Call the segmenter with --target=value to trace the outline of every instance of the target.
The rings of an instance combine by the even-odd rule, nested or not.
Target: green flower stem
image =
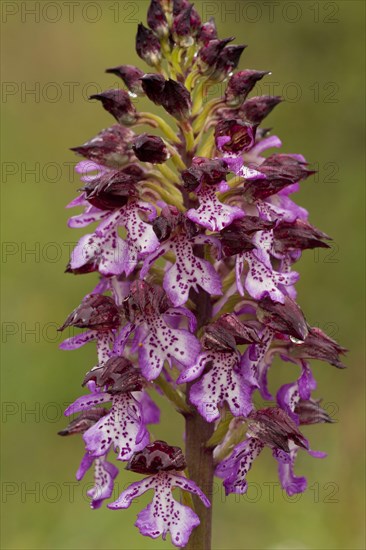
[[[191,407],[187,403],[184,394],[179,390],[174,389],[171,384],[167,382],[163,375],[161,375],[155,380],[155,384],[162,390],[164,394],[176,407],[178,411],[182,414],[187,415],[191,415],[192,411]]]
[[[193,124],[193,129],[195,133],[201,131],[202,125],[206,123],[208,117],[219,107],[224,105],[221,98],[215,98],[207,103],[195,120]]]
[[[181,143],[180,139],[169,125],[160,117],[151,113],[145,112],[140,113],[139,124],[148,124],[154,127],[159,127],[163,132],[166,137],[174,143],[179,144]]]
[[[166,202],[175,206],[179,211],[185,211],[182,201],[183,200],[179,200],[171,194],[168,190],[163,188],[159,183],[148,181],[144,182],[144,187],[152,190]]]
[[[167,146],[171,154],[171,157],[174,164],[176,168],[180,171],[184,171],[187,167],[183,161],[180,155],[176,149],[175,148],[175,147],[170,144],[167,143]]]

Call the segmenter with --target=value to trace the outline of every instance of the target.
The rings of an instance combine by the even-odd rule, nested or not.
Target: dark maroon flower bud
[[[158,440],[148,445],[141,451],[135,453],[127,464],[126,469],[137,473],[146,474],[155,474],[161,471],[181,471],[186,468],[186,464],[184,456],[181,449],[178,447],[168,445],[165,441]]]
[[[218,148],[225,152],[234,153],[238,153],[249,150],[254,145],[255,139],[255,127],[254,127],[236,119],[230,119],[228,120],[220,120],[216,126],[215,131],[215,138]]]
[[[294,411],[298,416],[301,425],[307,425],[321,423],[333,423],[334,421],[321,406],[320,404],[322,400],[320,399],[316,400],[312,398],[308,400],[304,400],[300,399],[296,405]]]
[[[252,237],[255,232],[259,231],[272,229],[276,223],[274,222],[263,220],[257,216],[246,216],[240,220],[236,220],[226,227],[220,232],[222,248],[222,252],[226,257],[238,254],[242,252],[251,250],[255,248]]]
[[[267,178],[259,178],[255,180],[247,181],[243,193],[247,200],[263,200],[287,187],[294,183],[291,179],[278,176],[274,176]]]
[[[194,38],[199,28],[201,23],[199,15],[195,9],[192,4],[180,10],[178,14],[174,16],[173,27],[173,36],[177,44],[183,47],[187,47],[191,46],[194,42]]]
[[[320,329],[316,327],[312,327],[309,331],[309,334],[304,343],[298,344],[293,344],[290,348],[290,355],[292,358],[303,359],[314,359],[324,361],[338,368],[342,369],[347,367],[340,360],[339,355],[345,354],[347,350],[328,336]]]
[[[136,156],[140,161],[144,162],[148,162],[154,164],[160,164],[165,162],[170,156],[169,152],[164,142],[160,137],[145,133],[137,136],[134,140],[132,147],[134,151]]]
[[[272,177],[276,176],[289,179],[295,183],[304,180],[316,172],[307,168],[307,163],[302,158],[297,155],[285,154],[273,154],[262,163],[259,170],[268,177]]]
[[[274,108],[276,106],[284,100],[278,96],[258,96],[249,99],[244,102],[240,109],[240,114],[244,120],[254,125],[259,125],[263,120]]]
[[[168,219],[163,216],[158,216],[153,222],[153,229],[160,243],[161,242],[162,242],[170,237],[172,231],[172,227]]]
[[[210,159],[202,157],[195,157],[190,168],[185,170],[181,174],[184,187],[190,191],[195,190],[200,184],[211,185],[216,185],[223,181],[225,181],[228,173],[228,169],[227,164],[224,159]]]
[[[71,268],[71,262],[68,263],[65,269],[65,273],[71,273],[75,275],[83,274],[87,274],[98,270],[98,262],[93,258],[92,260],[78,268]]]
[[[116,172],[108,172],[103,174],[97,179],[87,183],[83,189],[87,201],[94,206],[102,210],[112,210],[122,207],[127,204],[129,198],[137,195],[136,185],[144,172],[140,171],[140,178],[130,174],[124,169]]]
[[[218,57],[228,43],[234,39],[232,38],[226,38],[228,39],[221,40],[215,39],[210,41],[202,47],[199,51],[199,64],[202,72],[205,74],[217,64]]]
[[[83,433],[86,431],[100,419],[108,413],[107,409],[101,408],[94,408],[83,412],[70,422],[66,428],[58,432],[58,435],[65,436],[73,435]]]
[[[120,317],[118,309],[113,299],[110,297],[98,294],[94,294],[86,297],[82,302],[68,317],[62,326],[57,330],[61,331],[70,326],[74,326],[80,328],[86,328],[102,332],[106,332],[118,328],[120,324]]]
[[[257,328],[258,323],[254,320],[250,320],[240,321],[237,316],[233,313],[228,313],[220,317],[217,323],[219,327],[225,330],[230,332],[234,337],[237,345],[240,345],[254,343],[260,343],[261,341]]]
[[[122,79],[124,83],[130,92],[135,95],[139,96],[143,96],[144,92],[142,88],[141,79],[145,73],[140,69],[132,65],[124,65],[113,68],[106,69],[106,73],[110,73],[115,75]]]
[[[184,120],[190,116],[191,106],[191,99],[190,94],[183,84],[177,82],[171,79],[170,79],[165,82],[163,93],[161,100],[161,104],[169,114],[178,120]]]
[[[151,0],[150,5],[147,12],[147,22],[150,28],[160,37],[164,37],[169,34],[169,30],[168,23],[166,18],[165,13],[159,0]]]
[[[137,32],[136,37],[136,51],[140,58],[144,60],[148,65],[153,66],[158,66],[161,60],[161,49],[160,42],[156,35],[153,32],[153,31],[147,28],[141,23],[139,23]]]
[[[285,300],[283,304],[278,302],[274,302],[267,296],[258,302],[257,315],[259,321],[270,328],[275,332],[277,332],[291,336],[303,342],[308,337],[308,326],[304,316],[301,310],[294,300],[287,296],[285,296]]]
[[[146,74],[141,81],[143,89],[148,98],[156,104],[161,106],[162,97],[165,85],[165,79],[162,75],[158,74]]]
[[[275,253],[282,254],[292,250],[298,250],[313,249],[317,247],[329,248],[329,245],[322,240],[325,239],[330,240],[330,237],[308,223],[299,219],[297,219],[292,223],[284,221],[280,222],[274,229],[274,249]]]
[[[112,90],[108,90],[100,94],[95,94],[89,97],[91,99],[95,99],[101,102],[105,110],[109,112],[119,123],[128,126],[134,124],[137,120],[138,116],[135,108],[131,101],[129,94],[124,90],[114,89]]]
[[[171,236],[172,232],[179,228],[179,232],[183,232],[188,236],[189,240],[199,233],[198,227],[181,213],[176,207],[170,206],[166,206],[161,210],[161,215],[156,218],[153,223],[153,229],[160,242],[164,241]]]
[[[98,387],[102,387],[107,386],[109,393],[141,391],[144,385],[144,379],[140,371],[134,367],[130,360],[120,356],[113,356],[102,366],[95,367],[88,372],[85,377],[83,382],[83,386],[89,382],[94,381]]]
[[[133,131],[120,125],[115,124],[111,127],[103,130],[95,137],[80,146],[71,148],[71,150],[84,157],[102,165],[114,168],[119,168],[129,162],[133,156],[133,152],[127,147],[135,135]]]
[[[207,45],[209,41],[217,39],[218,34],[214,18],[212,17],[211,17],[208,22],[204,23],[201,27],[198,37],[198,41],[203,43],[203,44]]]
[[[238,345],[253,343],[259,343],[260,339],[257,330],[248,322],[241,322],[235,314],[225,314],[219,318],[216,322],[206,326],[201,341],[204,348],[224,352],[230,352],[235,351]]]
[[[231,76],[230,80],[229,80],[225,94],[225,103],[231,107],[237,107],[243,103],[247,96],[254,87],[256,83],[269,73],[265,71],[248,70],[244,70],[238,72]]]
[[[248,419],[249,429],[248,435],[259,439],[263,444],[273,448],[277,448],[286,452],[290,452],[289,441],[293,441],[298,446],[308,449],[308,442],[298,429],[294,422],[283,409],[276,407],[270,407],[254,411],[250,414]]]
[[[165,293],[161,287],[147,283],[148,282],[139,280],[132,282],[129,296],[123,301],[122,306],[123,313],[128,321],[133,323],[138,318],[164,313],[171,305]]]
[[[234,45],[225,47],[219,55],[215,67],[214,72],[210,75],[210,79],[219,82],[225,79],[230,73],[236,69],[239,63],[242,54],[247,45]]]
[[[173,0],[173,15],[176,16],[183,10],[184,10],[190,6],[190,4],[189,0]]]

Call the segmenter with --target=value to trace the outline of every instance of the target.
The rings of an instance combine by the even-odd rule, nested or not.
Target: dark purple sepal
[[[144,91],[142,87],[141,80],[145,73],[140,69],[132,65],[122,65],[117,67],[107,69],[106,73],[114,74],[115,75],[122,79],[124,83],[130,92],[138,96],[144,96]]]
[[[224,40],[214,39],[209,41],[199,50],[198,57],[198,62],[202,73],[204,74],[208,73],[213,70],[217,62],[218,57],[227,45],[233,38],[222,39]]]
[[[135,174],[131,174],[131,170],[127,169],[123,169],[117,172],[108,172],[102,175],[97,179],[87,183],[83,188],[85,195],[85,199],[91,204],[97,208],[103,210],[112,210],[123,207],[127,204],[129,198],[138,196],[136,186],[137,182],[143,177],[143,171],[136,166]]]
[[[285,178],[290,180],[294,183],[304,180],[315,173],[315,171],[308,169],[307,164],[304,160],[301,160],[297,155],[276,153],[266,158],[260,167],[260,171],[265,174],[268,178],[275,177]]]
[[[273,231],[274,241],[274,245],[273,243],[275,253],[284,254],[289,251],[294,250],[298,250],[313,249],[318,247],[329,248],[329,245],[322,239],[331,240],[331,238],[326,234],[322,232],[307,222],[299,219],[296,219],[293,223],[284,221],[277,224]]]
[[[308,449],[308,442],[298,429],[295,423],[283,409],[276,407],[270,407],[254,411],[249,414],[248,421],[249,428],[248,435],[257,438],[264,444],[276,449],[280,449],[288,453],[290,452],[289,441],[292,441],[301,448]]]
[[[165,13],[160,1],[161,0],[151,0],[147,13],[147,22],[149,27],[155,32],[157,36],[161,38],[166,37],[169,33],[169,28]]]
[[[183,471],[186,467],[186,462],[182,450],[178,447],[168,445],[165,441],[158,440],[148,445],[141,451],[134,453],[134,454],[127,464],[126,469],[137,473],[150,475],[155,474],[161,471]]]
[[[101,102],[104,109],[108,112],[121,124],[128,126],[132,125],[138,120],[138,115],[129,95],[125,90],[117,89],[112,89],[101,93],[90,96],[90,99],[95,99]]]
[[[71,148],[71,150],[82,156],[99,164],[109,167],[118,169],[128,163],[134,155],[128,146],[135,134],[131,129],[116,124],[103,130],[93,138],[80,146]]]
[[[220,231],[220,239],[222,246],[222,252],[225,257],[227,257],[238,254],[242,252],[253,250],[256,247],[252,239],[255,232],[272,229],[275,224],[274,222],[263,220],[257,216],[246,216],[239,220],[235,220],[231,224]]]
[[[308,425],[322,423],[333,423],[334,421],[328,414],[321,406],[321,399],[314,399],[310,398],[312,399],[306,400],[300,399],[296,405],[294,411],[299,419],[300,425]]]
[[[300,344],[293,344],[290,348],[290,357],[298,359],[314,359],[324,361],[338,368],[343,369],[347,367],[342,362],[338,356],[347,353],[347,349],[341,346],[335,341],[324,333],[320,328],[313,327],[309,329],[309,334],[304,343]]]
[[[225,352],[231,352],[236,350],[238,345],[253,343],[260,343],[260,339],[257,330],[249,323],[241,322],[235,314],[230,313],[222,316],[215,322],[208,325],[204,328],[204,332],[201,341],[203,348],[216,351]]]
[[[207,22],[202,25],[199,31],[198,36],[198,41],[204,44],[205,45],[207,45],[209,41],[216,39],[218,35],[216,26],[215,21],[213,17],[211,17]]]
[[[158,74],[154,74],[148,73],[143,76],[141,80],[142,87],[145,93],[149,99],[158,105],[162,105],[162,97],[165,85],[165,79],[162,75]]]
[[[260,200],[264,200],[269,197],[276,194],[283,189],[293,184],[293,180],[287,178],[274,176],[267,178],[258,178],[254,180],[246,181],[243,194],[246,199],[250,201]]]
[[[98,387],[108,387],[108,391],[111,393],[122,393],[140,391],[144,388],[144,379],[140,371],[134,367],[130,360],[120,356],[113,356],[102,366],[98,366],[90,370],[86,375],[83,382],[83,386],[89,382],[94,381]]]
[[[176,16],[183,10],[187,9],[190,5],[190,4],[189,0],[173,0],[173,15]]]
[[[162,288],[156,285],[151,285],[145,281],[137,280],[132,283],[128,297],[122,302],[122,309],[125,316],[128,321],[133,323],[136,317],[154,315],[158,315],[165,312],[171,305],[165,293]]]
[[[93,260],[93,261],[88,262],[78,268],[71,268],[71,262],[68,263],[65,269],[65,273],[70,273],[75,275],[92,273],[93,272],[98,271],[98,262]]]
[[[66,436],[83,433],[86,431],[100,419],[108,413],[108,410],[101,408],[92,408],[87,411],[83,412],[70,422],[67,427],[57,433],[59,434],[57,435]]]
[[[169,152],[163,140],[159,136],[151,135],[144,133],[137,136],[133,141],[132,148],[136,156],[140,161],[144,162],[148,162],[154,164],[160,164],[165,162],[170,156]]]
[[[184,8],[180,11],[174,18],[172,30],[174,39],[177,44],[183,47],[187,47],[191,46],[194,42],[194,38],[200,26],[201,22],[198,13],[192,4],[191,4]]]
[[[240,106],[254,87],[256,83],[269,73],[268,71],[263,71],[249,70],[240,71],[232,75],[228,83],[225,93],[225,103],[231,107],[236,107]]]
[[[249,123],[255,125],[259,125],[277,105],[283,101],[282,97],[276,96],[259,96],[248,99],[244,103],[240,109],[239,113],[242,118]]]
[[[210,74],[210,79],[214,81],[221,81],[225,79],[230,73],[236,69],[239,63],[242,54],[247,45],[233,45],[231,46],[226,46],[220,53],[216,62],[215,67],[212,74]]]
[[[216,185],[225,180],[228,173],[228,169],[227,164],[224,159],[210,159],[202,157],[197,157],[193,159],[191,167],[183,171],[181,174],[183,181],[183,185],[188,191],[193,191],[202,184],[209,185]]]
[[[169,238],[171,234],[173,228],[169,220],[164,216],[158,216],[153,222],[153,229],[155,234],[160,242],[162,242]]]
[[[252,148],[255,142],[255,137],[256,131],[256,127],[235,119],[229,119],[227,120],[220,120],[215,128],[215,142],[220,144],[220,149],[225,152],[237,154],[248,150]],[[228,139],[224,143],[219,143],[223,141],[219,139],[224,137]]]
[[[181,121],[187,119],[190,115],[192,103],[189,91],[185,87],[184,85],[169,78],[165,83],[161,100],[161,104],[168,113],[176,119]]]
[[[120,315],[117,307],[113,299],[110,297],[98,294],[94,294],[86,297],[82,302],[68,317],[62,326],[57,330],[61,331],[70,326],[74,326],[80,328],[86,328],[102,332],[106,332],[118,328],[120,324]]]
[[[139,23],[135,43],[136,47],[136,51],[140,58],[144,60],[147,64],[151,66],[156,66],[160,64],[161,58],[161,49],[160,42],[158,38],[153,31],[147,28],[141,23]]]
[[[300,308],[293,299],[287,296],[284,297],[284,303],[276,302],[273,301],[267,296],[258,302],[257,313],[258,320],[273,331],[291,336],[303,342],[308,337],[308,325]]]

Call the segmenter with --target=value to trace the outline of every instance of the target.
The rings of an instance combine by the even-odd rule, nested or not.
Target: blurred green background
[[[80,394],[80,382],[86,370],[94,364],[94,346],[70,353],[57,350],[61,338],[54,330],[95,283],[95,275],[75,277],[63,274],[71,245],[83,232],[67,229],[65,205],[75,196],[79,183],[71,171],[76,159],[67,147],[79,145],[113,122],[99,105],[87,101],[87,96],[117,84],[114,77],[103,72],[106,67],[129,63],[145,68],[133,50],[136,24],[145,20],[147,1],[100,2],[2,2],[2,180],[3,269],[2,372],[2,547],[8,549],[121,549],[168,548],[170,544],[141,537],[132,523],[142,502],[125,511],[90,510],[85,495],[90,478],[76,484],[74,475],[83,452],[80,438],[62,439],[55,434],[66,424],[62,416],[63,407]],[[214,508],[214,549],[364,549],[364,374],[363,357],[364,287],[363,226],[364,37],[365,3],[349,0],[333,2],[196,1],[196,7],[203,16],[215,15],[221,37],[235,35],[238,43],[249,44],[239,67],[272,70],[272,74],[258,91],[283,95],[288,102],[279,106],[265,122],[283,139],[283,152],[301,152],[318,167],[319,175],[304,183],[296,200],[311,211],[311,221],[334,238],[332,252],[306,253],[300,264],[299,301],[311,323],[320,327],[350,349],[347,371],[339,371],[324,363],[313,363],[319,394],[337,423],[306,428],[313,447],[330,453],[326,460],[316,460],[304,454],[299,457],[296,473],[307,476],[310,488],[304,495],[291,499],[283,496],[278,484],[276,466],[269,453],[261,456],[250,473],[248,496],[226,498],[218,484]],[[180,418],[163,405],[162,425],[154,430],[154,435],[180,445],[183,427]],[[279,365],[271,382],[273,388],[282,380],[295,380],[298,371],[288,365]],[[135,477],[122,470],[117,482],[120,490]],[[145,110],[149,105],[143,101],[137,106]]]

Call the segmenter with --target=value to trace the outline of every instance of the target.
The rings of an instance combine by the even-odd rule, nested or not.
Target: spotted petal
[[[105,276],[119,275],[127,271],[128,257],[128,249],[127,245],[118,235],[116,231],[113,231],[104,236],[100,236],[95,233],[86,235],[82,237],[72,253],[70,265],[71,269],[77,269],[91,262],[94,262],[99,265],[99,272]]]
[[[249,266],[249,270],[245,278],[244,286],[250,296],[259,301],[268,294],[272,300],[276,302],[284,303],[284,294],[279,288],[280,285],[287,286],[293,285],[299,278],[299,274],[295,272],[285,273],[276,272],[260,261],[254,252],[250,251],[242,254],[237,257],[236,270],[237,287],[240,294],[244,296],[244,291],[241,279],[245,260]]]
[[[199,199],[199,207],[196,209],[189,209],[186,216],[192,221],[212,231],[220,231],[224,228],[232,223],[236,219],[244,218],[244,211],[238,207],[226,205],[220,202],[217,198],[214,187],[205,187],[196,191],[197,196]]]
[[[92,456],[97,457],[106,454],[111,446],[118,452],[118,460],[129,460],[133,453],[144,448],[149,441],[149,436],[144,426],[142,417],[140,404],[128,393],[116,395],[113,399],[113,405],[109,413],[103,417],[95,424],[85,432],[83,438],[86,444],[86,449]]]
[[[84,212],[80,214],[70,217],[68,221],[68,227],[73,228],[80,228],[85,227],[91,224],[101,220],[107,217],[109,213],[108,211],[104,211],[94,207],[90,205],[88,205]]]
[[[222,295],[222,290],[221,279],[210,262],[194,256],[192,246],[186,237],[183,236],[174,240],[173,244],[173,248],[176,258],[175,264],[168,269],[164,278],[163,286],[174,306],[182,306],[188,299],[190,289],[198,290],[198,285],[208,293],[212,295]]]
[[[275,458],[278,462],[278,472],[281,485],[288,495],[288,496],[292,496],[295,494],[301,493],[305,491],[307,487],[307,481],[305,477],[299,477],[294,474],[294,464],[297,454],[297,447],[291,450],[290,456],[290,460],[283,460],[281,453],[273,453]]]
[[[237,445],[230,456],[221,462],[217,467],[215,472],[217,476],[224,479],[224,485],[226,494],[234,493],[239,494],[244,494],[247,489],[247,485],[246,476],[251,467],[254,460],[260,453],[264,446],[258,439],[253,438],[249,438]]]
[[[250,388],[245,382],[242,374],[239,369],[239,359],[236,353],[204,352],[200,357],[199,361],[202,366],[202,357],[204,354],[204,363],[213,363],[208,372],[196,383],[191,387],[190,396],[190,400],[197,408],[200,413],[208,422],[212,422],[220,417],[219,406],[222,406],[226,401],[233,416],[247,416],[252,409],[251,396]]]
[[[155,493],[152,502],[138,514],[136,525],[142,534],[155,539],[162,535],[164,541],[170,531],[172,543],[178,547],[183,547],[187,544],[192,531],[200,522],[198,517],[192,509],[179,503],[174,499],[171,491],[175,487],[179,487],[184,490],[191,492],[199,496],[206,506],[210,506],[210,502],[194,483],[181,476],[164,472],[160,473],[133,484],[128,489],[122,493],[117,501],[109,505],[109,508],[115,509],[120,508],[127,508],[133,499],[139,496],[150,489],[154,489]]]
[[[184,366],[188,366],[194,362],[200,350],[200,345],[195,336],[185,329],[173,329],[167,325],[161,316],[148,326],[149,331],[143,341],[139,343],[139,362],[143,375],[149,380],[154,380],[160,373],[166,359],[170,365],[173,359]]]
[[[98,405],[111,401],[111,394],[107,392],[100,392],[98,393],[93,393],[86,395],[84,395],[76,399],[72,404],[68,406],[64,412],[65,416],[69,416],[76,413],[81,411],[88,410]]]
[[[60,349],[65,350],[72,350],[77,349],[90,342],[97,339],[98,333],[96,330],[90,330],[85,332],[69,338],[65,339],[60,345]]]
[[[87,495],[92,499],[91,504],[91,509],[98,509],[102,504],[103,500],[110,498],[112,494],[114,485],[114,480],[119,472],[118,468],[114,465],[106,460],[105,456],[95,458],[85,453],[76,475],[76,479],[79,481],[83,478],[86,472],[92,465],[94,462],[94,485],[91,489],[87,491]]]

